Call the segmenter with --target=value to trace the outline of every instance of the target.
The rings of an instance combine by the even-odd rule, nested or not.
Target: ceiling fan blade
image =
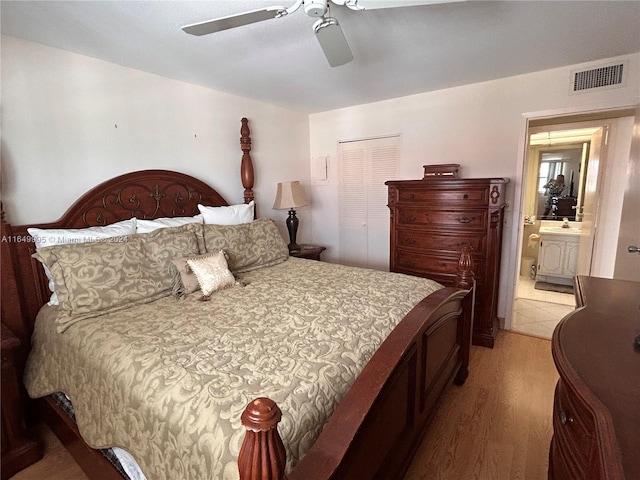
[[[275,18],[286,14],[286,8],[275,6],[219,18],[182,27],[183,32],[193,35],[200,36],[217,32],[224,30],[267,20]]]
[[[349,62],[354,58],[343,32],[337,20],[332,17],[327,17],[321,19],[314,24],[314,32],[331,67],[341,66]]]
[[[428,5],[440,3],[450,3],[463,1],[467,0],[346,0],[345,5],[350,8],[356,10],[368,10],[389,8],[404,7]]]

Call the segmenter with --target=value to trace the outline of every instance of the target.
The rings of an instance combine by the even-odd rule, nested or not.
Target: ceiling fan
[[[366,10],[392,8],[454,2],[463,0],[296,0],[295,4],[288,8],[279,6],[268,7],[243,13],[232,15],[189,25],[182,27],[183,31],[189,34],[199,36],[205,35],[228,29],[276,18],[280,18],[296,11],[302,7],[303,11],[309,16],[319,18],[313,25],[313,30],[330,65],[334,67],[346,64],[354,58],[348,44],[345,36],[336,18],[329,16],[329,8],[331,3],[354,10]]]

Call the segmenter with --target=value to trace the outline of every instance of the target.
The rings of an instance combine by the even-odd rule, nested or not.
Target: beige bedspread
[[[31,396],[38,397],[62,390],[73,401],[80,431],[89,444],[97,448],[117,446],[131,452],[150,480],[238,479],[236,460],[244,434],[239,418],[248,401],[266,395],[276,401],[284,412],[279,430],[287,449],[289,470],[315,440],[328,417],[380,343],[417,302],[441,286],[426,279],[292,258],[281,264],[240,275],[249,284],[214,293],[210,302],[201,302],[193,294],[183,301],[170,297],[119,312],[78,322],[59,334],[54,323],[56,307],[44,307],[37,320],[24,382]]]

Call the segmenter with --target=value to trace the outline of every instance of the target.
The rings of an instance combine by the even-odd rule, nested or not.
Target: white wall
[[[284,234],[286,211],[272,210],[277,181],[299,179],[308,190],[309,178],[308,115],[150,74],[43,45],[2,36],[2,198],[7,216],[13,224],[53,221],[60,217],[77,197],[98,183],[122,173],[143,169],[174,169],[196,176],[213,186],[231,203],[243,203],[243,189],[240,178],[240,119],[247,116],[252,132],[252,154],[256,173],[255,192],[260,216],[276,218]],[[299,240],[311,241],[311,225],[301,220]]]
[[[640,95],[640,53],[618,58],[630,60],[627,83],[624,87],[578,94],[569,94],[570,71],[576,68],[602,64],[615,59],[576,66],[572,66],[432,92],[310,115],[310,137],[311,157],[330,156],[330,182],[325,185],[312,187],[314,204],[313,215],[313,241],[329,246],[326,258],[333,261],[339,258],[337,147],[340,140],[367,138],[400,133],[403,139],[399,175],[403,179],[421,179],[423,164],[460,163],[462,177],[507,177],[511,180],[507,190],[508,201],[503,249],[499,315],[504,318],[509,288],[505,288],[509,271],[520,266],[512,264],[517,251],[517,229],[513,229],[513,208],[519,205],[520,198],[526,118],[571,113],[632,105],[638,102]]]

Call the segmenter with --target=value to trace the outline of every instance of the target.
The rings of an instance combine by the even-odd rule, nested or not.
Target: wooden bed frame
[[[463,246],[460,258],[457,287],[444,288],[423,299],[401,322],[379,348],[335,411],[316,442],[288,476],[289,480],[402,478],[415,452],[446,386],[452,382],[461,385],[467,378],[473,314],[473,279],[471,259],[468,249]],[[50,228],[79,228],[107,224],[132,217],[151,219],[161,217],[190,216],[198,213],[197,204],[229,205],[213,188],[190,176],[165,170],[147,170],[125,174],[102,183],[79,198],[59,220],[48,224],[12,226],[3,219],[3,249],[9,249],[11,263],[2,268],[2,321],[19,339],[18,371],[21,375],[28,352],[35,317],[50,295],[47,280],[40,265],[31,256],[35,247],[27,232],[27,227]],[[270,399],[260,398],[250,403],[241,418],[247,432],[238,460],[241,480],[284,480],[285,450],[276,428],[281,415],[279,408]],[[84,443],[75,425],[51,397],[28,402],[30,411],[46,421],[88,476],[93,479],[108,480],[122,478],[101,454]],[[243,117],[240,138],[242,153],[241,176],[246,204],[253,199],[254,177],[248,121]],[[8,285],[18,294],[8,298]]]

